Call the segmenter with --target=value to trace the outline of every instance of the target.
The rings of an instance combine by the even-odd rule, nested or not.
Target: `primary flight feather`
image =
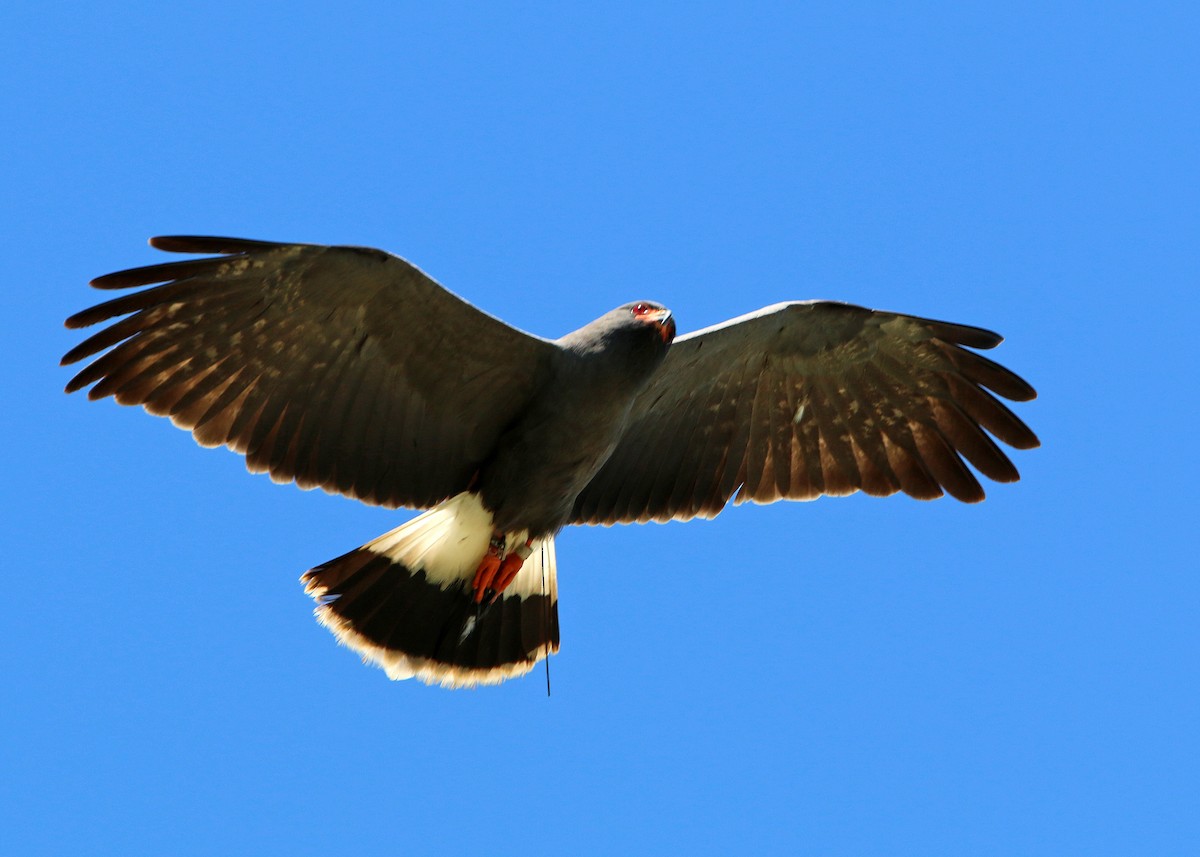
[[[997,346],[1002,338],[983,329],[826,301],[779,304],[677,339],[671,312],[650,300],[630,303],[553,342],[524,333],[461,300],[401,258],[374,249],[180,236],[150,239],[162,251],[218,255],[116,272],[92,281],[100,289],[144,288],[71,316],[68,328],[112,322],[63,356],[64,365],[95,356],[66,386],[168,416],[206,446],[225,445],[246,456],[248,469],[380,505],[430,510],[390,532],[303,575],[320,619],[344,643],[397,678],[413,677],[450,686],[495,683],[527,671],[559,646],[554,535],[566,525],[713,517],[731,500],[761,502],[853,493],[983,500],[984,492],[970,467],[996,482],[1017,481],[1017,471],[995,440],[1023,450],[1039,445],[1034,433],[995,397],[1030,401],[1036,392],[1017,375],[973,351]]]

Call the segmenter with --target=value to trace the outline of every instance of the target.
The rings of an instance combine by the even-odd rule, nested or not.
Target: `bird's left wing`
[[[1032,431],[986,390],[1017,402],[1035,398],[1035,390],[1012,372],[967,349],[992,349],[1002,338],[987,330],[825,301],[779,304],[675,340],[662,366],[635,402],[628,428],[610,458],[576,500],[573,523],[597,524],[716,516],[730,499],[760,503],[862,492],[881,497],[901,491],[925,500],[947,493],[968,503],[982,500],[985,493],[963,458],[993,481],[1014,482],[1019,473],[989,434],[1021,450],[1039,445]]]
[[[465,302],[397,256],[366,248],[271,243],[228,238],[166,237],[151,239],[152,246],[174,252],[223,254],[114,273],[92,281],[100,290],[152,286],[75,314],[66,323],[73,329],[119,318],[66,354],[64,365],[104,352],[68,383],[68,393],[94,383],[89,398],[113,395],[121,404],[139,404],[187,429],[205,446],[225,445],[245,455],[250,470],[386,506],[428,507],[464,489],[498,437],[545,379],[558,346],[511,327]]]

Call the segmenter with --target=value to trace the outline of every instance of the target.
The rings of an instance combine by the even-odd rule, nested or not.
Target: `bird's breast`
[[[481,471],[479,485],[485,505],[494,511],[498,530],[528,529],[532,535],[544,535],[560,529],[568,520],[577,496],[608,459],[624,431],[637,388],[610,383],[604,379],[572,379],[551,384],[536,397],[501,438],[493,455]]]

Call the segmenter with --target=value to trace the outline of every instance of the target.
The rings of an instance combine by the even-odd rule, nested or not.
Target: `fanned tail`
[[[559,650],[556,571],[553,537],[533,541],[531,554],[511,584],[491,604],[475,604],[470,584],[487,548],[492,531],[492,519],[475,494],[463,493],[355,550],[306,572],[302,577],[306,590],[318,603],[315,615],[342,643],[383,668],[391,679],[417,678],[427,683],[453,687],[494,684],[530,671],[542,658]],[[525,534],[509,534],[510,547],[524,542]]]

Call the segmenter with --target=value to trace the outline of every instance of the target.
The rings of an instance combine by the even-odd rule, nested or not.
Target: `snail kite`
[[[213,255],[107,274],[91,282],[101,290],[141,288],[68,318],[71,329],[110,322],[63,357],[64,364],[95,357],[66,386],[167,416],[206,446],[226,445],[245,456],[249,470],[378,505],[428,510],[392,531],[302,575],[319,619],[345,644],[392,676],[454,686],[494,683],[525,672],[559,646],[554,536],[564,525],[677,520],[716,516],[729,501],[760,503],[854,493],[981,501],[985,494],[972,470],[1000,483],[1018,480],[1018,472],[995,440],[1022,450],[1038,446],[1036,435],[995,397],[1030,401],[1036,392],[1018,376],[970,349],[992,349],[1002,337],[983,329],[826,301],[785,302],[676,339],[671,312],[650,300],[626,304],[555,341],[526,334],[468,304],[401,258],[369,248],[276,243],[213,237],[158,237],[150,245],[167,252]]]

